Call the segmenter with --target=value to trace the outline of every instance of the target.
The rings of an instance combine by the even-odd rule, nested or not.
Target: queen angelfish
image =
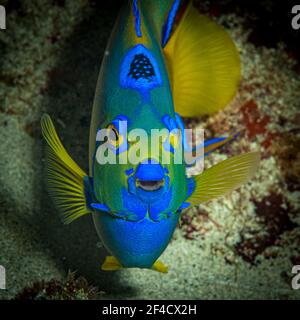
[[[89,174],[85,173],[69,155],[63,146],[48,115],[44,115],[41,120],[42,132],[47,144],[47,178],[49,192],[62,215],[64,222],[69,223],[82,216],[91,214],[98,234],[109,254],[101,266],[102,270],[114,270],[134,267],[151,269],[165,273],[169,269],[158,259],[169,243],[183,210],[223,195],[241,186],[256,172],[259,162],[259,153],[255,152],[234,156],[211,167],[199,175],[188,177],[186,173],[187,165],[184,161],[177,164],[174,160],[174,150],[186,144],[183,133],[184,125],[181,117],[193,117],[212,114],[225,107],[234,97],[240,81],[240,61],[238,52],[233,42],[225,31],[213,21],[198,12],[191,3],[184,7],[179,0],[143,0],[128,2],[122,9],[113,29],[102,63],[94,100],[90,130],[89,155]],[[136,128],[143,129],[149,136],[153,129],[166,129],[168,133],[159,145],[159,155],[140,149],[140,163],[121,163],[120,159],[136,150],[137,142],[126,134]],[[233,139],[235,135],[228,136],[206,141],[203,146],[205,155]],[[97,151],[105,143],[116,158],[116,163],[100,163]],[[104,142],[98,139],[101,129],[108,129],[110,133]],[[168,154],[170,162],[166,164],[160,159]]]

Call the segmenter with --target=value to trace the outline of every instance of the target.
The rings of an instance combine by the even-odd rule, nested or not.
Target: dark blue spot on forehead
[[[126,88],[131,88],[139,91],[143,96],[147,97],[148,91],[158,86],[162,85],[162,80],[158,64],[155,58],[152,54],[147,48],[140,44],[138,44],[129,50],[124,57],[121,64],[120,71],[120,83],[121,87]]]
[[[144,54],[140,53],[135,55],[132,62],[131,61],[130,69],[128,73],[128,76],[136,80],[142,78],[150,82],[155,75],[155,73],[154,68],[149,59]],[[147,70],[147,71],[144,70],[148,69]]]

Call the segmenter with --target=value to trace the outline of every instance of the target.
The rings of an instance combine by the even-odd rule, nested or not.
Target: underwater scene
[[[300,8],[288,2],[256,1],[247,4],[237,0],[156,1],[36,0],[1,0],[0,6],[0,299],[68,300],[147,299],[300,299]],[[204,129],[204,172],[197,164],[192,166],[141,162],[136,165],[101,166],[97,161],[98,133],[104,127],[113,130],[110,150],[119,158],[124,149],[132,147],[131,139],[127,141],[117,121],[128,121],[129,128],[142,127],[149,131],[156,125],[170,129]],[[164,153],[173,154],[181,140],[176,135],[161,147]]]

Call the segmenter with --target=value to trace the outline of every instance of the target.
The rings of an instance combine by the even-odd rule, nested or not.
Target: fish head
[[[186,176],[186,169],[184,161],[181,128],[176,125],[176,121],[166,116],[160,121],[155,120],[144,122],[130,119],[119,115],[98,132],[93,168],[94,194],[98,203],[105,204],[107,210],[118,217],[136,221],[148,217],[157,222],[181,210],[186,206],[184,202],[189,193],[189,180]]]

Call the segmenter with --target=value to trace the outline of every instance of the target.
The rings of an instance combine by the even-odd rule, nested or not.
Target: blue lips
[[[161,180],[164,178],[165,174],[164,170],[160,163],[152,159],[148,159],[139,164],[136,170],[135,176],[138,180],[143,181],[156,181]]]
[[[135,172],[131,169],[126,171],[126,175],[129,175],[128,180],[128,189],[124,188],[122,190],[123,205],[126,211],[127,220],[136,221],[142,220],[148,212],[150,218],[154,221],[159,221],[170,217],[171,213],[167,210],[170,204],[172,197],[172,188],[170,185],[170,180],[167,169],[162,167],[162,165],[153,159],[147,159],[139,164]]]
[[[139,164],[134,174],[128,178],[128,189],[129,193],[138,197],[142,201],[146,203],[154,203],[166,193],[169,189],[170,183],[170,179],[162,165],[156,161],[152,159],[146,159]]]

